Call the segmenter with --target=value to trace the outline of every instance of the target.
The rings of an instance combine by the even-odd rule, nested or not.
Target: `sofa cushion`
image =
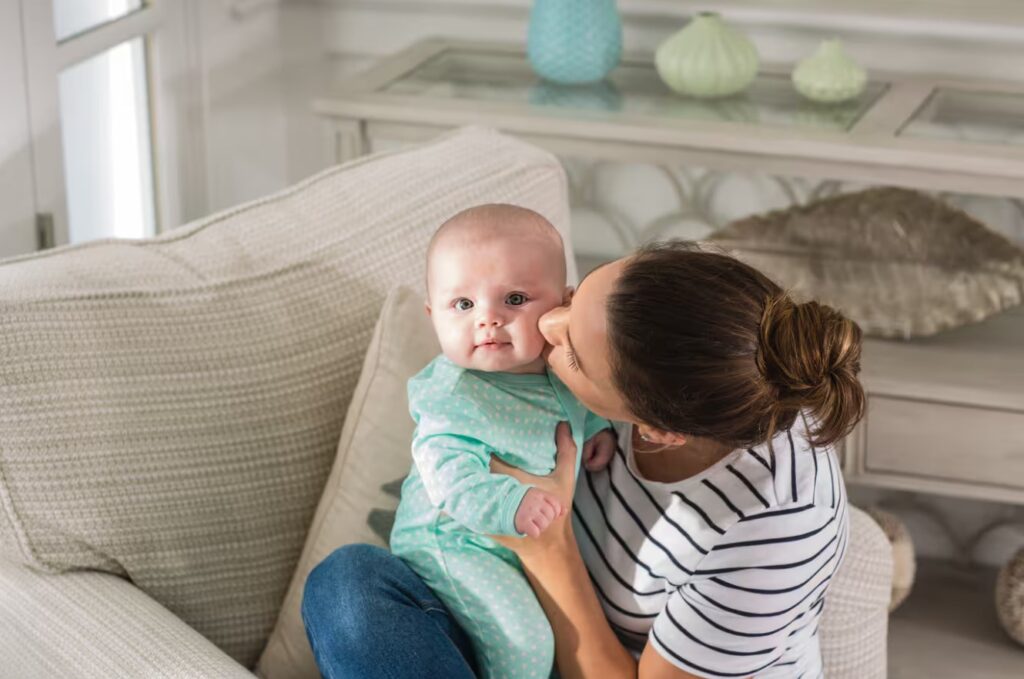
[[[553,156],[489,130],[471,129],[423,146],[334,168],[281,193],[148,240],[95,242],[6,261],[0,272],[0,556],[46,571],[94,569],[124,576],[246,666],[253,666],[276,618],[334,456],[345,413],[384,297],[395,284],[422,285],[424,248],[435,226],[455,212],[473,204],[501,201],[532,207],[565,231],[568,219],[564,173]]]
[[[411,446],[414,424],[408,410],[406,383],[441,351],[424,308],[423,295],[401,286],[389,295],[381,313],[341,435],[335,461],[313,520],[300,560],[285,598],[278,621],[258,664],[258,674],[265,679],[317,679],[319,675],[305,632],[300,610],[304,584],[311,570],[338,546],[353,543],[369,543],[386,547],[399,498],[400,486],[411,467]]]

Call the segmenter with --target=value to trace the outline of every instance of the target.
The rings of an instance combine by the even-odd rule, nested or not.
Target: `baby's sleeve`
[[[490,473],[491,448],[482,440],[489,429],[486,417],[471,397],[462,392],[467,388],[461,371],[439,357],[408,383],[410,413],[417,424],[412,446],[412,456],[431,504],[467,528],[480,534],[501,535],[519,535],[515,528],[515,514],[529,487],[509,475]]]
[[[414,461],[431,503],[464,526],[477,533],[497,535],[520,535],[515,527],[515,515],[529,487],[509,475],[490,473],[490,452],[485,444],[478,440],[447,434],[416,436],[412,450]]]
[[[597,434],[606,429],[612,429],[612,423],[604,418],[598,416],[587,410],[584,418],[584,435],[583,440],[587,441]]]

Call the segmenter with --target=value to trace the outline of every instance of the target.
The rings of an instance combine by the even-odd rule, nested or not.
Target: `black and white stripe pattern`
[[[630,427],[620,426],[620,451],[605,471],[580,476],[573,511],[577,538],[595,588],[611,624],[626,646],[639,653],[648,642],[668,661],[695,675],[711,677],[820,677],[822,670],[817,631],[830,580],[844,556],[848,532],[845,490],[833,450],[814,450],[806,441],[805,423],[801,417],[792,431],[780,433],[770,445],[735,452],[701,474],[670,485],[641,479],[632,457]]]

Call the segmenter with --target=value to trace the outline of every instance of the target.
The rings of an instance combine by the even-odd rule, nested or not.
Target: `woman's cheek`
[[[562,306],[556,306],[539,317],[538,324],[541,333],[547,343],[554,346],[560,344],[559,335],[559,330],[564,325],[564,321],[566,308]]]
[[[568,386],[571,381],[571,377],[569,373],[567,362],[565,358],[565,352],[563,348],[557,346],[552,348],[547,357],[547,362],[552,371],[562,382]]]

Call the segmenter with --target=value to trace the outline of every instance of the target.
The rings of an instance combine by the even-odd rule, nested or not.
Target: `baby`
[[[427,258],[427,309],[443,352],[408,383],[409,408],[417,425],[412,446],[413,468],[404,484],[390,547],[435,591],[473,641],[480,677],[548,679],[555,659],[551,627],[513,553],[494,542],[488,535],[538,535],[568,509],[552,494],[488,470],[491,454],[532,474],[545,475],[553,471],[556,453],[553,435],[558,421],[569,421],[582,461],[589,470],[603,468],[614,454],[616,442],[608,422],[588,412],[546,367],[542,355],[546,343],[537,327],[540,315],[569,300],[562,238],[550,223],[534,211],[509,205],[482,205],[457,214],[440,227],[430,243]]]

